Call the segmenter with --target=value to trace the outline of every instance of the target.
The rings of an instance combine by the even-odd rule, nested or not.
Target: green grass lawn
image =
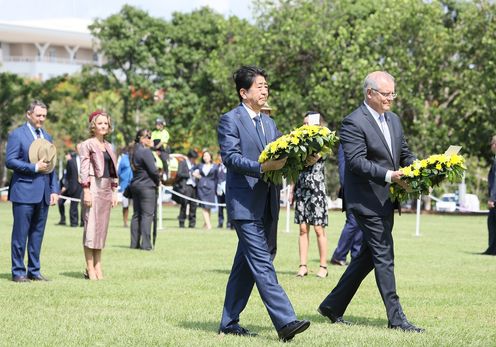
[[[82,249],[82,228],[56,226],[59,211],[51,207],[42,250],[42,272],[51,282],[19,284],[10,281],[10,238],[12,219],[10,203],[0,203],[0,346],[279,346],[277,335],[255,288],[246,310],[241,317],[241,324],[260,335],[254,338],[217,335],[226,284],[237,242],[234,232],[227,230],[177,229],[178,208],[164,207],[164,230],[159,232],[155,251],[147,252],[129,249],[129,230],[122,227],[120,206],[113,211],[103,262],[106,280],[91,282],[83,279],[84,259]],[[282,211],[277,256],[275,262],[279,280],[289,296],[299,318],[309,319],[312,323],[308,331],[294,338],[293,346],[496,346],[496,257],[477,255],[487,247],[486,216],[423,215],[421,219],[421,237],[415,237],[415,214],[405,214],[395,219],[395,243],[397,288],[407,317],[414,323],[426,329],[425,334],[410,334],[387,329],[386,313],[372,274],[367,277],[345,314],[345,318],[357,324],[349,327],[332,325],[316,312],[316,308],[337,282],[345,268],[329,266],[329,277],[319,280],[315,275],[319,265],[315,236],[312,232],[309,263],[310,275],[302,279],[294,277],[299,265],[297,226],[292,224],[290,233],[283,232],[285,219]],[[343,213],[331,212],[328,230],[330,254],[334,249],[344,221]],[[197,225],[203,224],[200,210]]]

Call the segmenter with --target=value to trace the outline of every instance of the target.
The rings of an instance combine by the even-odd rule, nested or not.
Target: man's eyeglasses
[[[151,135],[150,134],[146,134],[142,136],[144,137],[142,138],[151,139]]]
[[[378,93],[384,97],[388,99],[395,99],[397,96],[397,94],[392,92],[388,93],[381,92],[378,90],[373,88],[369,88],[372,90]]]

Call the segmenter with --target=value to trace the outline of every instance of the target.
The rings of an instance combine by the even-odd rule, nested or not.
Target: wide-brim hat
[[[53,171],[55,167],[57,159],[56,148],[54,144],[42,138],[38,138],[30,144],[29,153],[29,158],[30,162],[35,164],[41,160],[48,164],[47,173],[49,173]]]
[[[264,102],[266,103],[262,106],[261,110],[264,111],[264,110],[267,111],[272,111],[272,107],[267,103],[269,102]]]

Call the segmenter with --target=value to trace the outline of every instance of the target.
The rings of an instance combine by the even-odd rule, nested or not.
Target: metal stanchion
[[[161,230],[163,229],[163,207],[162,203],[163,199],[163,190],[162,185],[159,186],[158,201],[157,200],[158,207],[158,229]]]
[[[421,196],[419,196],[418,200],[417,198],[417,203],[416,220],[416,232],[415,234],[417,237],[420,236],[420,220],[421,202]]]

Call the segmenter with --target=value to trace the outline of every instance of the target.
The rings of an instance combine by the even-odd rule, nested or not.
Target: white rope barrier
[[[80,199],[64,196],[65,195],[59,195],[59,199],[64,199],[66,200],[79,202],[82,200]],[[0,188],[0,192],[3,191],[5,191],[9,189],[9,187],[7,186],[5,187]]]
[[[189,200],[200,204],[216,206],[224,207],[227,205],[224,203],[221,204],[217,203],[213,203],[201,200],[191,198],[182,194],[172,190],[172,188],[165,186],[164,185],[164,189],[169,192],[178,196],[186,200]],[[75,201],[79,202],[82,200],[76,198],[68,197],[63,195],[59,195],[59,198],[71,201]],[[0,188],[0,191],[4,191],[9,189],[9,187],[2,187],[4,188]]]
[[[182,194],[175,191],[171,188],[167,186],[164,186],[164,189],[170,193],[178,196],[186,200],[187,200],[201,204],[206,205],[217,206],[224,207],[227,205],[224,203],[220,203],[222,204],[217,203],[213,203],[200,200],[192,198]]]
[[[61,195],[59,195],[59,199],[63,199],[71,201],[81,202],[81,199],[74,198]]]

